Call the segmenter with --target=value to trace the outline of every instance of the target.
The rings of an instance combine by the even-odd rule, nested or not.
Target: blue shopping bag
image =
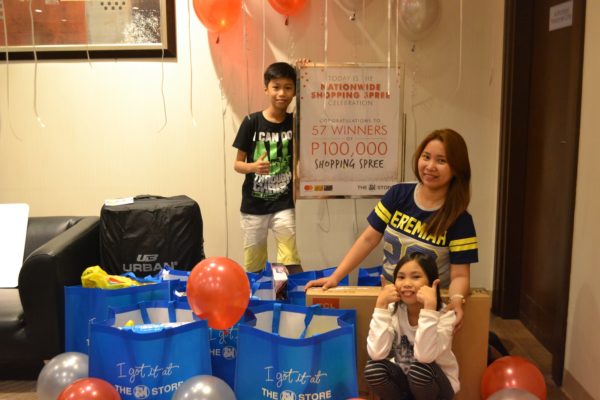
[[[172,269],[166,266],[156,275],[162,280],[165,281],[169,281],[171,288],[171,300],[176,300],[186,296],[187,282],[189,278],[191,271],[187,271]]]
[[[209,329],[206,321],[198,319],[185,302],[162,301],[154,301],[111,309],[109,320],[91,323],[89,366],[89,376],[105,380],[113,385],[123,400],[151,399],[156,400],[170,400],[180,385],[189,378],[199,375],[212,375],[209,345]],[[136,324],[132,327],[124,327],[129,320]]]
[[[325,309],[277,303],[267,303],[256,306],[250,306],[248,312],[239,325],[237,359],[235,377],[235,393],[238,399],[321,399],[343,399],[356,397],[358,392],[356,370],[355,335],[355,322],[356,314],[354,310]]]
[[[381,275],[383,271],[382,265],[371,267],[360,267],[358,275],[358,286],[381,286]]]
[[[210,345],[212,372],[213,375],[223,380],[233,388],[235,379],[235,370],[237,355],[237,345],[239,324],[235,324],[231,329],[225,330],[218,330],[210,328]]]
[[[306,301],[305,286],[309,281],[324,277],[329,276],[335,271],[336,267],[332,267],[321,270],[313,270],[289,275],[287,283],[287,298],[291,304],[305,305]],[[339,282],[338,286],[349,286],[349,277],[346,276]]]
[[[139,303],[143,301],[160,300],[170,300],[170,289],[169,282],[164,282],[118,289],[85,288],[81,286],[68,286],[64,287],[65,299],[65,351],[88,353],[90,322],[95,321],[101,321],[109,318],[109,307],[116,307]]]
[[[237,357],[237,346],[239,330],[239,326],[240,320],[231,329],[225,330],[218,330],[209,328],[210,334],[210,340],[211,360],[213,375],[228,383],[233,389],[235,381],[235,372]],[[251,298],[249,303],[249,307],[267,304],[273,304],[281,301],[269,300],[263,300]],[[242,316],[241,320],[251,318],[251,313],[246,316]]]
[[[276,300],[276,294],[273,287],[274,283],[271,279],[267,281],[256,281],[251,284],[251,298],[258,300]]]

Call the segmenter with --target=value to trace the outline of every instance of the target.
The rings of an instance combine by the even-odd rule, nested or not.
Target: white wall
[[[600,292],[598,288],[598,276],[599,266],[597,244],[600,219],[600,180],[596,158],[600,143],[598,128],[600,121],[597,106],[600,99],[597,89],[600,85],[600,79],[597,73],[600,69],[600,50],[594,43],[600,35],[600,3],[596,1],[588,1],[586,11],[582,98],[578,169],[570,286],[565,363],[565,370],[571,374],[594,400],[600,398],[600,380],[598,380],[597,368],[600,363],[600,348],[597,334],[600,327]]]
[[[104,199],[146,193],[165,195],[186,194],[198,201],[203,212],[207,255],[226,255],[241,262],[242,248],[238,219],[242,176],[232,170],[235,152],[231,145],[240,120],[246,113],[266,107],[261,76],[265,66],[276,60],[292,61],[305,56],[317,62],[387,62],[388,50],[393,64],[397,59],[406,64],[405,109],[408,115],[408,150],[433,128],[452,127],[463,134],[469,146],[473,174],[471,211],[474,216],[480,243],[480,262],[472,267],[473,285],[491,288],[493,265],[496,210],[503,12],[503,0],[440,0],[440,17],[433,31],[414,44],[402,34],[395,38],[395,16],[391,22],[391,45],[387,40],[387,3],[382,0],[312,0],[300,15],[291,17],[289,24],[264,1],[248,0],[248,14],[215,42],[215,35],[208,35],[186,1],[177,1],[178,60],[38,62],[36,82],[33,62],[14,62],[0,67],[0,202],[29,202],[32,215],[98,214]],[[308,269],[336,265],[366,224],[365,219],[376,200],[304,200],[297,203],[299,247],[304,264]],[[381,252],[376,250],[363,265],[380,264]],[[350,21],[348,7],[356,9],[356,21]],[[36,118],[36,110],[46,127],[42,128]],[[161,90],[167,107],[165,119]]]

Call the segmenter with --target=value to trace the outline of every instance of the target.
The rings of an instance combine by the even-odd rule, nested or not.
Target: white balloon
[[[236,400],[235,394],[228,384],[219,378],[209,375],[198,375],[190,378],[183,382],[179,387],[171,400]]]
[[[87,354],[76,352],[67,352],[58,355],[51,359],[41,370],[36,385],[36,391],[39,400],[55,400],[62,391],[62,390],[75,381],[79,379],[88,377],[89,360]]]
[[[437,21],[439,12],[439,4],[438,0],[399,0],[399,19],[400,25],[409,38],[416,40],[423,37]]]
[[[541,400],[537,396],[525,390],[517,388],[505,388],[494,393],[486,400]]]

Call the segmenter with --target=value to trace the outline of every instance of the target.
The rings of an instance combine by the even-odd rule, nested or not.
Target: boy
[[[265,92],[270,102],[269,107],[262,111],[251,114],[244,118],[232,147],[238,148],[234,170],[245,175],[242,191],[241,218],[244,246],[244,266],[248,272],[257,272],[263,269],[267,261],[267,230],[272,229],[278,247],[277,262],[285,265],[290,273],[302,271],[296,245],[294,200],[292,195],[293,159],[293,115],[287,112],[287,108],[295,96],[296,82],[296,71],[289,63],[278,62],[270,65],[264,73]]]

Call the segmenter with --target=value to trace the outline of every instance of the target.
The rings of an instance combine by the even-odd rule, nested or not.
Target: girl
[[[369,225],[354,244],[331,276],[309,282],[305,287],[321,286],[325,289],[336,286],[349,273],[361,263],[383,238],[384,242],[384,277],[391,282],[392,273],[400,258],[409,252],[418,251],[434,258],[438,268],[441,288],[449,288],[450,302],[446,308],[456,311],[458,330],[463,318],[462,305],[470,287],[470,264],[478,261],[478,245],[472,218],[466,210],[470,200],[470,165],[465,140],[456,132],[449,129],[433,131],[418,146],[413,157],[413,171],[418,181],[414,183],[401,183],[391,187],[368,217]]]
[[[456,317],[454,313],[439,311],[442,306],[440,295],[437,267],[433,260],[421,253],[415,252],[402,257],[393,273],[393,284],[388,284],[382,275],[382,289],[377,299],[370,326],[367,342],[367,350],[371,359],[365,367],[365,378],[371,389],[382,399],[411,399],[424,400],[451,399],[459,389],[457,360],[451,350],[453,326]]]

